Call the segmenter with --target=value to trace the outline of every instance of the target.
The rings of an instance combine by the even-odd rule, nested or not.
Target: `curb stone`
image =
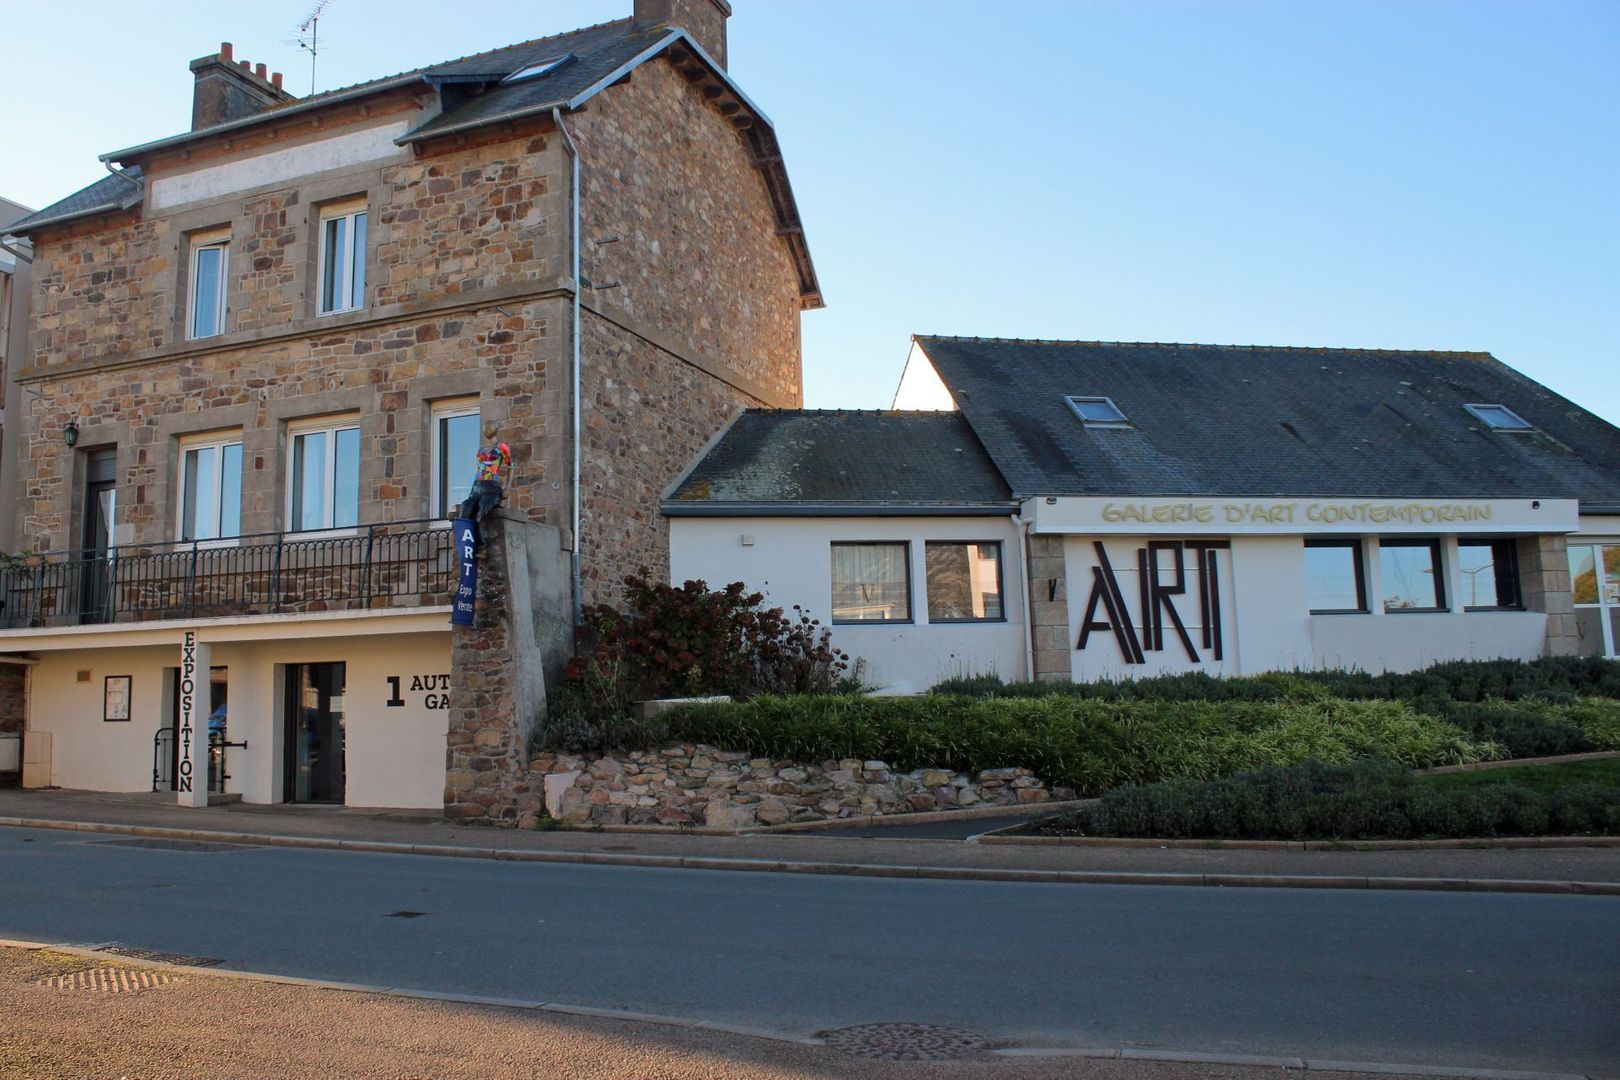
[[[22,818],[0,817],[0,827],[132,835],[155,838],[237,843],[255,846],[309,848],[386,854],[470,858],[505,861],[744,872],[765,872],[999,882],[1322,889],[1413,890],[1605,895],[1620,896],[1620,882],[1601,882],[1283,874],[1275,875],[1247,874],[1084,871],[843,863],[739,858],[523,850],[343,840],[321,838]]]
[[[118,964],[180,971],[202,976],[418,1000],[509,1009],[652,1024],[728,1034],[806,1046],[825,1046],[825,1040],[815,1036],[800,1037],[765,1029],[649,1013],[521,999],[511,999],[401,987],[349,983],[274,974],[117,957]],[[1351,1062],[1306,1058],[1134,1048],[1002,1047],[987,1052],[1002,1058],[1081,1058],[1270,1067],[1292,1070],[1453,1077],[1463,1080],[1587,1080],[1585,1074],[1370,1062]],[[0,947],[30,951],[49,950],[105,961],[109,957],[94,947],[0,938]]]

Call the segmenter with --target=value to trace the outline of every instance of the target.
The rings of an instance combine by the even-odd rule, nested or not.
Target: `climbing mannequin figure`
[[[473,483],[466,499],[460,504],[458,518],[471,521],[476,525],[487,515],[500,506],[503,500],[503,478],[512,463],[509,445],[498,440],[496,424],[486,423],[482,430],[484,443],[477,452],[477,467]]]

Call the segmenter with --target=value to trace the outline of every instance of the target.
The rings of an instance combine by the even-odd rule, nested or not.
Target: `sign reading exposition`
[[[453,625],[474,626],[476,592],[477,592],[476,524],[470,520],[458,518],[453,522],[453,533],[459,567],[459,574],[450,621]]]

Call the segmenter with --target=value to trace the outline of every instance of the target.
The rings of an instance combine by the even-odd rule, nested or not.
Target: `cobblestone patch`
[[[983,1037],[968,1031],[933,1025],[908,1023],[876,1023],[833,1030],[820,1035],[828,1045],[852,1056],[872,1059],[898,1061],[938,1061],[959,1059],[988,1050],[990,1045]]]

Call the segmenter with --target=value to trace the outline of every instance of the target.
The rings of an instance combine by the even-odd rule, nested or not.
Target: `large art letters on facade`
[[[1213,662],[1223,660],[1222,606],[1216,552],[1231,547],[1226,539],[1152,540],[1137,551],[1137,600],[1139,616],[1135,620],[1103,542],[1093,541],[1098,563],[1092,568],[1092,588],[1080,626],[1077,650],[1085,650],[1093,631],[1111,630],[1125,660],[1133,665],[1146,663],[1145,653],[1164,650],[1168,624],[1192,663],[1201,663],[1200,646]],[[1196,646],[1177,603],[1191,592],[1197,593],[1199,642]]]

